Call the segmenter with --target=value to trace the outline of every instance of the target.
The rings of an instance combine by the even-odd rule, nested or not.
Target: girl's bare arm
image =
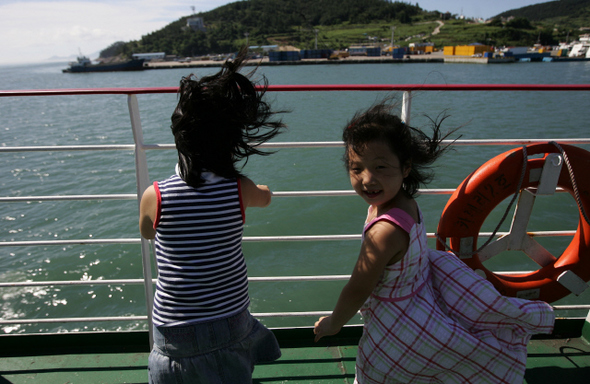
[[[245,207],[265,207],[269,205],[271,201],[271,193],[269,188],[265,185],[256,185],[251,179],[244,177],[241,179],[242,199]]]
[[[153,239],[156,233],[153,227],[155,219],[157,207],[157,196],[153,185],[144,190],[140,204],[139,226],[140,232],[143,237],[147,239]]]
[[[316,324],[314,332],[316,341],[325,336],[336,334],[358,311],[369,296],[379,281],[386,266],[401,259],[408,246],[409,240],[408,234],[400,228],[388,222],[377,222],[366,232],[359,257],[349,281],[343,289],[338,300],[332,315],[321,318]]]

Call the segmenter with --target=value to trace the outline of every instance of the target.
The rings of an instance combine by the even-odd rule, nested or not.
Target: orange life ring
[[[485,268],[477,252],[477,240],[482,224],[493,208],[508,197],[516,193],[523,168],[523,148],[515,148],[493,158],[481,166],[464,180],[451,196],[444,209],[437,230],[437,249],[442,250],[450,249],[468,265],[479,273],[485,275],[501,294],[508,296],[538,299],[551,303],[572,293],[556,280],[563,273],[569,270],[586,282],[590,280],[590,224],[580,215],[577,231],[569,245],[560,257],[531,273],[512,275],[503,275],[494,273]],[[590,152],[578,147],[561,144],[570,162],[575,178],[581,206],[585,212],[590,213]],[[556,145],[548,143],[527,146],[526,170],[522,180],[521,189],[538,186],[538,181],[531,181],[531,173],[539,175],[546,158],[550,153],[561,153]],[[574,196],[574,191],[567,167],[563,165],[556,184]],[[465,250],[461,251],[461,239],[469,239],[463,242]],[[527,158],[532,155],[542,155],[535,158]]]

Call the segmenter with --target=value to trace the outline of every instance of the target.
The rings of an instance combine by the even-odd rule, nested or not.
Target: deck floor
[[[81,383],[85,384],[102,383],[147,383],[147,353],[109,353],[103,354],[53,355],[0,358],[0,384],[9,384],[39,383],[48,384]],[[353,383],[356,350],[354,346],[330,347],[283,348],[283,357],[274,363],[257,366],[254,373],[254,383],[299,383],[304,384]],[[590,344],[580,338],[567,339],[532,340],[529,345],[529,353],[525,383],[536,384],[562,382],[573,384],[590,382]]]

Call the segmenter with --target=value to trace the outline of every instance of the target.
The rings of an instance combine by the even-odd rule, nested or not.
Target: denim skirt
[[[156,384],[188,383],[217,384],[234,384],[251,383],[254,364],[273,361],[282,356],[275,335],[255,319],[246,310],[239,314],[228,318],[181,327],[154,327],[154,344],[148,362],[149,383]]]

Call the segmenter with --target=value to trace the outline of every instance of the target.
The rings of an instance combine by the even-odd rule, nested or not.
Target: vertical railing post
[[[401,115],[401,119],[405,124],[410,125],[411,103],[411,92],[409,91],[404,91],[403,95],[402,106]]]
[[[143,139],[143,135],[138,104],[137,95],[133,94],[128,94],[128,105],[135,146],[136,182],[137,187],[138,207],[143,193],[149,186],[149,177]],[[141,240],[142,262],[143,267],[144,287],[146,299],[150,349],[153,344],[152,314],[153,300],[152,274],[151,267],[150,242],[142,237]]]
[[[590,341],[590,311],[589,311],[586,317],[586,319],[582,329],[582,334],[583,338],[587,341]]]

